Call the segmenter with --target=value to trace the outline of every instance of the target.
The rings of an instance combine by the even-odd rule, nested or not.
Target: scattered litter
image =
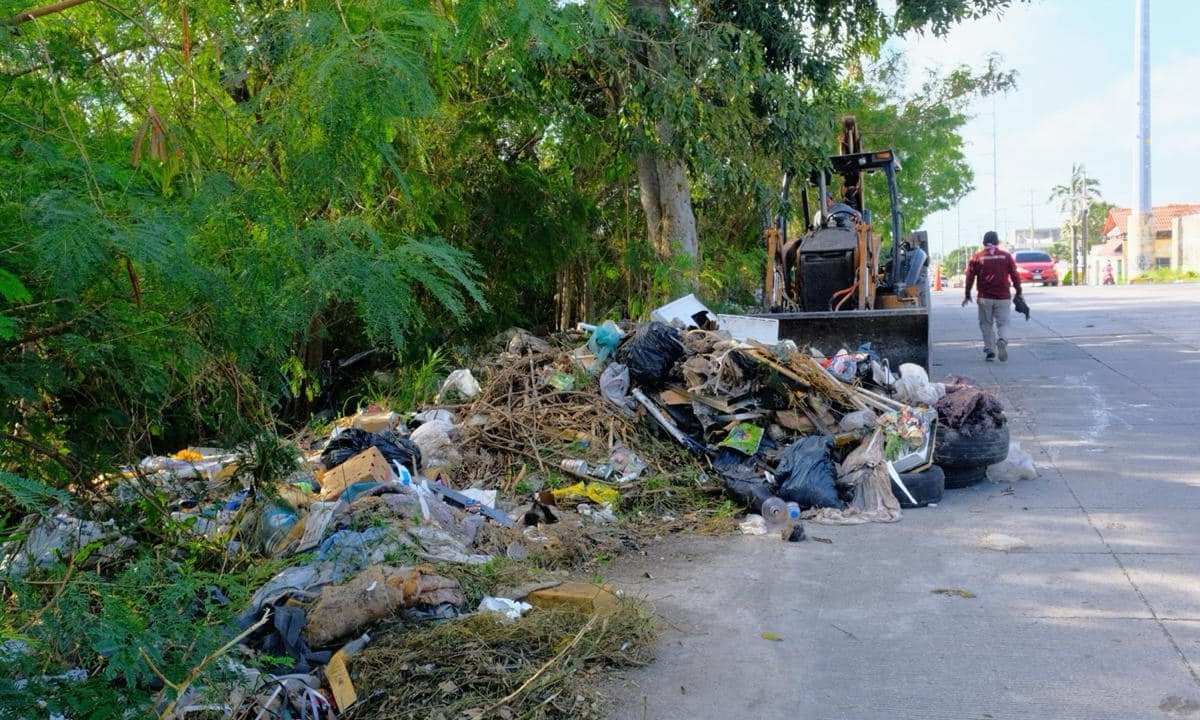
[[[402,420],[397,413],[373,407],[358,412],[351,420],[351,427],[373,433],[378,433],[397,430]]]
[[[962,588],[938,588],[931,591],[931,593],[950,597],[956,597],[964,599],[973,599],[977,596],[972,592]]]
[[[495,489],[469,488],[462,491],[462,495],[477,502],[481,505],[490,508],[495,508],[498,495],[498,491]]]
[[[478,396],[482,388],[469,369],[458,369],[451,372],[443,383],[437,397],[437,402],[444,402],[450,400],[469,400]]]
[[[922,366],[906,363],[899,366],[901,378],[894,385],[896,398],[902,402],[914,405],[934,406],[946,393],[946,386],[941,383],[931,383],[925,370]]]
[[[779,497],[799,504],[802,509],[817,508],[838,508],[842,506],[835,487],[835,470],[831,456],[832,438],[825,436],[809,436],[799,440],[784,450],[776,472],[779,483]]]
[[[725,439],[718,444],[719,447],[730,447],[748,456],[753,456],[758,452],[764,433],[763,428],[744,422],[736,425],[729,431]]]
[[[619,491],[613,487],[600,482],[581,482],[561,488],[553,489],[551,493],[558,504],[566,500],[590,500],[599,504],[609,506],[615,505],[618,501],[620,496]]]
[[[661,387],[666,381],[673,367],[683,355],[685,350],[679,331],[662,322],[654,321],[640,327],[636,333],[622,345],[618,352],[618,360],[627,366],[632,380],[639,386],[652,388]]]
[[[419,450],[419,456],[423,461],[422,466],[427,469],[441,468],[457,463],[460,457],[457,426],[450,422],[440,418],[425,422],[415,429],[410,436],[411,441]]]
[[[989,480],[1000,483],[1006,482],[1010,483],[1022,480],[1032,480],[1039,476],[1031,454],[1024,451],[1021,447],[1019,441],[1010,441],[1008,453],[1005,459],[999,463],[988,466],[986,473]]]
[[[768,535],[767,523],[761,515],[751,513],[747,515],[739,523],[739,528],[742,535]]]
[[[648,466],[633,450],[619,444],[610,452],[608,464],[612,467],[614,478],[620,483],[630,482],[637,479]]]
[[[761,633],[761,638],[768,641],[775,642],[779,642],[783,640],[783,636],[778,633],[770,631],[766,631]]]
[[[528,601],[532,606],[543,609],[567,607],[588,612],[609,612],[617,607],[617,598],[612,589],[606,586],[575,582],[569,582],[552,587],[531,592],[528,596]]]
[[[501,615],[510,621],[518,619],[534,607],[527,603],[506,598],[488,596],[483,598],[478,607],[479,612],[493,613]]]
[[[988,533],[980,538],[979,543],[980,547],[986,549],[1004,552],[1023,550],[1029,547],[1028,543],[1019,537],[998,533]]]
[[[335,434],[326,445],[322,452],[321,460],[327,470],[333,469],[370,448],[377,448],[384,459],[389,463],[394,461],[411,468],[421,466],[421,455],[418,449],[407,439],[394,432],[373,433],[355,428],[346,428]]]
[[[446,603],[459,608],[466,601],[457,582],[434,573],[431,566],[405,567],[373,565],[360,573],[346,584],[324,588],[309,613],[304,635],[310,644],[317,647],[327,646],[348,636],[375,621],[393,614],[400,609],[419,605],[434,606]]]

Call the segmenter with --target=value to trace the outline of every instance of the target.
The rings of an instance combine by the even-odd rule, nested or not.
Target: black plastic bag
[[[723,487],[728,495],[742,506],[756,513],[761,512],[762,503],[775,494],[761,472],[757,469],[755,459],[749,458],[730,448],[723,448],[712,461],[713,468],[721,475]]]
[[[618,349],[618,360],[628,367],[632,379],[636,385],[644,387],[659,387],[663,385],[674,366],[684,354],[684,348],[679,331],[665,323],[654,321],[640,327],[635,334]]]
[[[818,507],[841,508],[842,504],[839,499],[835,484],[836,472],[831,455],[832,437],[815,435],[802,438],[785,449],[776,468],[776,477],[779,483],[778,496],[785,500],[797,502],[803,509]]]
[[[1022,294],[1019,294],[1014,297],[1014,306],[1016,311],[1021,314],[1025,315],[1027,323],[1030,319],[1030,309]]]
[[[322,461],[326,469],[333,469],[359,453],[371,447],[377,447],[387,461],[398,461],[401,465],[411,468],[415,471],[420,469],[421,455],[419,448],[409,439],[391,431],[380,433],[373,433],[355,428],[347,428],[336,437],[330,440],[322,452]]]

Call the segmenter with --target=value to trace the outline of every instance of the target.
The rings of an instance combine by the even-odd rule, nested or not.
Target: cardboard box
[[[537,590],[529,594],[526,601],[538,608],[570,607],[586,612],[610,612],[617,607],[617,598],[608,585],[600,586],[587,583],[569,582],[550,588]]]
[[[321,496],[322,501],[336,500],[348,486],[365,481],[392,482],[394,478],[394,473],[378,448],[372,447],[361,452],[335,468],[326,472],[323,477]]]
[[[400,424],[400,416],[394,412],[379,410],[372,411],[364,410],[353,416],[351,426],[369,432],[377,433],[393,430]]]

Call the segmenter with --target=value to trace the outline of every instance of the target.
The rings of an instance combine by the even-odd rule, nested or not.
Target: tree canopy
[[[959,136],[970,94],[1003,90],[1013,79],[997,66],[953,69],[906,93],[901,59],[880,52],[887,38],[900,33],[946,32],[957,21],[1004,9],[1006,0],[899,0],[887,11],[875,0],[715,0],[711,1],[397,0],[145,0],[74,0],[38,8],[0,1],[0,207],[0,468],[60,483],[81,481],[138,453],[199,441],[234,441],[266,423],[298,421],[346,391],[346,374],[406,359],[440,343],[474,343],[512,324],[549,329],[615,315],[642,315],[690,278],[714,304],[750,303],[761,272],[760,218],[774,213],[779,175],[784,167],[816,168],[833,148],[840,115],[857,114],[868,146],[893,146],[906,164],[900,179],[909,226],[960,197],[972,183]],[[693,256],[680,258],[674,235],[656,234],[646,200],[647,161],[668,184],[657,199],[694,218]]]

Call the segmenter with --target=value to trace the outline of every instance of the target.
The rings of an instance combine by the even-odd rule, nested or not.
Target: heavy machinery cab
[[[765,233],[768,263],[763,296],[769,312],[763,316],[780,319],[782,336],[789,337],[789,327],[796,341],[814,345],[826,352],[856,348],[863,342],[889,346],[895,362],[916,362],[928,368],[928,316],[927,245],[924,232],[904,236],[896,177],[901,167],[892,149],[864,153],[854,118],[846,118],[841,137],[842,154],[829,158],[829,168],[812,173],[798,193],[800,215],[804,226],[798,237],[789,237],[788,209],[792,207],[792,172],[784,175],[779,214]],[[886,182],[887,221],[891,243],[886,250],[865,201],[865,176],[881,172]],[[841,198],[832,199],[829,188],[840,178]]]

